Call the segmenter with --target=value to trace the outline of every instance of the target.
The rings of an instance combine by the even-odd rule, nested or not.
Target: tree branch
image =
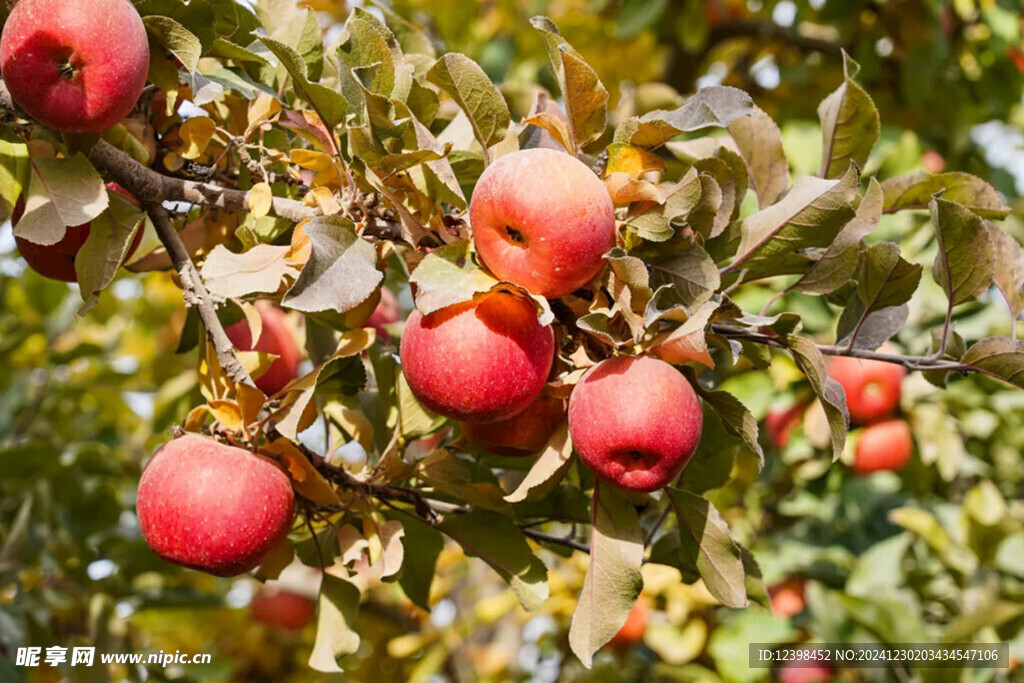
[[[806,36],[793,29],[781,26],[766,20],[738,20],[719,24],[710,30],[707,42],[708,49],[731,38],[747,37],[767,42],[779,42],[803,51],[817,52],[836,57],[841,57],[842,46],[827,40]]]
[[[165,201],[178,201],[218,208],[234,212],[248,210],[248,192],[225,188],[215,184],[199,182],[166,176],[142,165],[101,138],[89,151],[88,158],[104,176],[108,177],[124,187],[143,203],[155,203]],[[278,197],[273,197],[270,214],[293,222],[300,222],[320,214],[319,210],[307,206],[296,200]]]
[[[158,201],[150,201],[143,204],[156,229],[157,234],[168,253],[180,278],[186,305],[196,308],[205,328],[207,339],[212,343],[221,366],[227,375],[236,383],[256,386],[239,359],[216,313],[213,299],[207,290],[185,246],[174,228],[167,210]]]
[[[964,373],[980,372],[990,374],[972,366],[939,359],[932,356],[918,356],[884,353],[868,350],[827,345],[818,345],[819,350],[823,355],[851,357],[895,363],[911,370],[922,371],[946,370]],[[768,335],[725,325],[713,324],[710,332],[724,336],[766,345],[781,349],[789,348],[782,340]]]

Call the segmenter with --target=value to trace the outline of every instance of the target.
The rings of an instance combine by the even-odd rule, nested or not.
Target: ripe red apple
[[[768,590],[772,612],[777,616],[788,618],[800,613],[805,609],[805,589],[806,581],[799,577],[793,577],[771,586]]]
[[[587,166],[569,154],[537,148],[520,151],[500,157],[483,172],[473,194],[470,209],[470,216],[476,248],[485,265],[498,277],[522,286],[534,293],[551,298],[562,297],[585,285],[602,269],[605,254],[615,245],[616,230],[613,204],[603,184]]]
[[[569,406],[569,428],[576,452],[598,477],[626,489],[648,492],[665,487],[680,473],[695,452],[700,439],[703,420],[700,402],[693,388],[680,372],[666,362],[647,356],[620,356],[603,361],[587,372],[571,394]]]
[[[784,663],[777,672],[779,683],[818,683],[832,681],[834,674],[833,670],[824,664],[816,664],[810,665],[800,660],[792,660]]]
[[[250,609],[250,615],[253,621],[286,630],[301,630],[314,619],[316,610],[314,601],[305,596],[283,589],[271,586],[264,586],[253,598]]]
[[[380,301],[367,320],[363,323],[363,327],[369,327],[375,330],[380,338],[387,340],[390,338],[386,328],[387,325],[398,321],[400,312],[398,301],[396,297],[392,291],[386,287],[382,287]]]
[[[555,430],[565,417],[566,405],[564,400],[542,395],[523,411],[505,420],[489,423],[462,422],[460,425],[467,439],[484,450],[499,455],[513,457],[533,455],[542,450]]]
[[[883,470],[897,471],[903,468],[910,459],[913,449],[913,440],[907,423],[903,420],[889,420],[866,427],[862,432],[856,445],[852,469],[860,475]]]
[[[771,444],[777,449],[784,449],[788,444],[793,430],[798,425],[805,410],[805,404],[798,402],[787,408],[775,407],[769,410],[765,419],[765,429]]]
[[[613,647],[627,647],[642,641],[648,623],[649,607],[646,600],[641,596],[630,611],[624,624],[608,644]]]
[[[10,13],[0,38],[0,69],[13,100],[32,117],[47,126],[71,133],[99,132],[117,124],[131,112],[145,86],[149,64],[149,51],[147,33],[139,15],[129,0],[93,0],[73,2],[66,0],[20,0]]]
[[[945,160],[941,154],[934,150],[928,150],[922,155],[921,162],[924,169],[930,173],[940,173],[945,169],[946,165]]]
[[[29,266],[44,277],[65,282],[76,282],[75,258],[90,234],[91,223],[87,222],[83,225],[68,227],[64,237],[58,242],[48,245],[41,245],[16,236],[15,241],[19,252]],[[138,248],[143,235],[143,229],[137,229],[123,262],[128,261]],[[16,226],[24,214],[24,198],[19,198],[12,213],[12,224]],[[135,202],[135,198],[125,189],[116,183],[107,183],[107,188],[124,196]]]
[[[262,320],[262,329],[258,342],[253,346],[249,324],[245,318],[227,327],[225,332],[236,348],[243,351],[256,350],[278,356],[264,373],[255,380],[257,387],[269,396],[277,393],[297,376],[300,353],[299,348],[288,326],[285,313],[277,306],[260,304],[257,309]]]
[[[882,361],[847,357],[833,357],[828,366],[828,374],[842,386],[846,394],[847,405],[852,422],[862,424],[869,423],[891,415],[899,405],[902,378],[906,375],[906,369],[899,365]]]
[[[539,325],[534,303],[507,292],[495,292],[477,301],[449,307],[424,316],[416,310],[409,316],[401,342],[400,354],[403,371],[413,393],[428,408],[442,415],[462,421],[491,422],[507,419],[526,409],[540,394],[553,362],[554,339],[551,327]]]
[[[138,520],[143,537],[156,554],[173,563],[219,576],[232,576],[247,572],[259,565],[271,550],[287,536],[294,520],[294,496],[290,480],[276,464],[261,456],[194,434],[190,434],[164,444],[156,453],[142,474],[137,495]]]

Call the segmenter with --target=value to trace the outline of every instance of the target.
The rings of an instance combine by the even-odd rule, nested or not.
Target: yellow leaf
[[[263,449],[265,453],[276,456],[285,466],[288,474],[292,480],[295,490],[303,497],[314,502],[326,504],[340,505],[341,501],[336,492],[301,451],[285,438],[278,438]]]
[[[321,186],[312,188],[303,199],[304,203],[314,202],[320,209],[324,215],[332,215],[341,212],[341,205],[328,188]]]
[[[250,425],[257,421],[259,413],[263,406],[266,400],[265,394],[259,389],[253,386],[245,384],[239,384],[237,388],[237,399],[239,407],[241,411],[242,421],[244,425]]]
[[[194,117],[184,122],[180,127],[179,135],[184,145],[183,151],[179,152],[182,158],[190,160],[196,159],[202,155],[211,141],[216,128],[215,122],[208,117]]]
[[[297,268],[302,268],[308,261],[311,255],[312,244],[305,230],[307,220],[298,224],[293,231],[289,249],[285,254],[285,258],[289,264]]]
[[[235,401],[227,400],[222,400],[209,401],[210,412],[219,423],[230,431],[239,431],[243,428],[241,408]]]
[[[260,182],[252,187],[247,196],[247,206],[254,219],[258,220],[268,215],[272,206],[273,197],[271,188],[269,184],[265,182]]]
[[[343,404],[331,402],[324,409],[325,414],[335,421],[340,428],[353,438],[368,452],[373,451],[374,439],[374,427],[372,423],[362,412],[348,407]]]
[[[276,116],[281,110],[281,104],[276,98],[266,95],[261,95],[251,102],[248,109],[248,120],[250,129]]]
[[[609,157],[605,172],[605,177],[615,173],[626,173],[631,179],[638,179],[645,173],[655,171],[665,171],[665,162],[657,155],[645,149],[624,143],[614,143],[607,148]]]
[[[645,180],[632,179],[628,174],[617,172],[606,176],[603,180],[615,206],[626,206],[634,202],[652,202],[658,204],[663,204],[667,196],[666,190],[661,186]]]
[[[333,167],[333,160],[327,153],[303,149],[292,149],[290,155],[290,162],[305,169],[320,172]]]
[[[201,431],[206,419],[210,415],[209,405],[203,404],[192,409],[186,418],[184,425],[185,431],[192,432],[197,432]]]

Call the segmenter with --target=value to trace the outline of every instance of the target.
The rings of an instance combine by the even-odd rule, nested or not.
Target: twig
[[[564,537],[552,535],[529,528],[521,528],[522,532],[527,536],[537,541],[561,545],[589,554],[591,548],[586,544],[569,537]]]
[[[196,308],[205,328],[207,339],[212,343],[221,367],[232,380],[238,384],[256,386],[236,354],[234,347],[217,316],[213,300],[206,288],[185,246],[174,228],[167,210],[159,202],[149,201],[144,204],[147,212],[151,218],[161,242],[167,251],[180,278],[186,305]]]

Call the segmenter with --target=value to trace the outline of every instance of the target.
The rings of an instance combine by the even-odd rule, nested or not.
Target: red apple
[[[903,468],[910,459],[913,449],[913,440],[907,423],[902,420],[889,420],[866,427],[862,432],[856,445],[852,469],[860,475],[883,470],[897,471]]]
[[[777,449],[783,449],[788,445],[792,431],[799,423],[805,411],[804,403],[798,402],[787,408],[773,408],[768,411],[765,420],[765,427],[770,443]]]
[[[264,586],[254,597],[251,604],[250,613],[252,620],[270,626],[286,630],[301,630],[315,618],[316,606],[314,601],[305,596],[286,590],[271,586]]]
[[[219,576],[232,576],[247,572],[258,566],[276,545],[287,536],[294,520],[294,496],[290,480],[276,464],[263,457],[192,433],[169,442],[158,450],[142,474],[137,495],[138,520],[143,537],[156,554],[173,563]]]
[[[299,347],[289,329],[285,314],[281,309],[271,305],[259,305],[258,309],[262,322],[262,330],[258,342],[253,346],[251,332],[247,319],[243,319],[227,327],[225,332],[236,348],[243,351],[255,350],[278,356],[264,373],[255,380],[257,387],[269,396],[277,393],[297,376],[300,353]]]
[[[139,15],[129,0],[20,0],[10,13],[0,38],[0,71],[13,100],[32,117],[47,126],[71,133],[99,132],[117,124],[132,111],[145,86],[149,64],[149,51],[147,33]]]
[[[902,366],[882,361],[847,357],[833,357],[828,367],[828,374],[842,386],[846,394],[846,399],[851,421],[855,423],[866,424],[891,415],[899,405],[901,383],[907,371]]]
[[[64,237],[58,242],[48,245],[41,245],[16,236],[15,241],[19,252],[29,266],[44,277],[65,282],[76,282],[75,258],[90,234],[91,222],[78,226],[68,227]],[[138,228],[123,262],[127,262],[139,247],[144,231]],[[12,213],[12,224],[16,226],[24,214],[24,198],[19,198]],[[107,189],[118,193],[135,202],[135,198],[125,189],[116,183],[107,183]]]
[[[834,672],[824,664],[809,664],[801,660],[791,660],[783,664],[778,671],[778,683],[819,683],[833,680]]]
[[[630,611],[624,624],[608,644],[613,647],[626,647],[641,642],[646,631],[648,620],[649,608],[645,599],[641,596]]]
[[[396,297],[392,291],[386,287],[382,287],[380,300],[376,307],[367,320],[363,323],[363,327],[369,327],[375,330],[380,338],[387,340],[390,338],[386,328],[387,325],[398,321],[400,311],[398,302]]]
[[[936,150],[928,150],[922,155],[921,162],[924,169],[930,173],[940,173],[945,169],[946,165],[945,159]]]
[[[533,455],[542,450],[555,430],[565,417],[566,405],[564,400],[542,395],[523,411],[506,420],[490,423],[463,422],[460,426],[468,440],[481,448],[494,454],[512,457]]]
[[[805,609],[805,580],[799,577],[793,577],[772,586],[768,590],[772,612],[777,616],[788,618],[800,613]]]
[[[604,256],[615,244],[616,229],[613,204],[602,182],[587,166],[569,154],[538,148],[519,151],[501,157],[489,166],[481,176],[472,196],[470,215],[476,249],[486,266],[498,277],[522,286],[534,293],[551,298],[562,297],[583,286],[600,272],[605,260]]]
[[[666,486],[680,473],[695,452],[700,439],[703,420],[700,402],[690,384],[676,368],[661,360],[645,356],[633,357],[621,356],[606,360],[589,370],[572,392],[569,405],[569,428],[576,452],[598,477],[626,489],[648,493]]]
[[[491,422],[507,419],[526,409],[540,394],[553,362],[554,339],[551,327],[539,325],[534,303],[507,292],[496,292],[474,302],[448,307],[425,316],[415,311],[409,316],[401,342],[400,354],[403,371],[413,393],[428,408],[442,415],[462,421]]]

